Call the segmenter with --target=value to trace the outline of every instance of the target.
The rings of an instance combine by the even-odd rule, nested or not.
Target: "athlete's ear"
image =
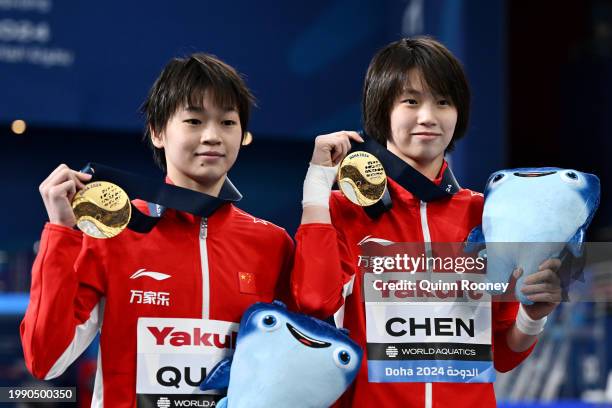
[[[150,125],[149,128],[149,132],[151,139],[152,144],[157,148],[164,148],[163,132],[156,132]]]
[[[241,143],[241,146],[246,146],[251,144],[253,140],[253,137],[251,133],[247,130],[243,132]]]

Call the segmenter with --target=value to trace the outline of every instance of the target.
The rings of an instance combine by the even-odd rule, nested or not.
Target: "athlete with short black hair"
[[[233,203],[240,195],[227,178],[227,173],[235,163],[248,123],[253,97],[240,76],[233,68],[211,55],[195,54],[187,58],[177,58],[168,63],[153,86],[143,107],[147,122],[147,140],[153,148],[156,161],[167,173],[166,182],[215,197],[225,201],[209,217],[202,217],[138,200],[132,202],[144,215],[160,217],[149,232],[127,229],[112,239],[93,239],[72,228],[76,222],[70,203],[75,195],[91,177],[60,164],[39,187],[50,220],[44,228],[33,270],[29,305],[21,326],[21,337],[27,367],[36,378],[52,379],[62,374],[101,331],[100,346],[92,407],[133,407],[137,405],[137,377],[147,391],[138,394],[139,403],[156,404],[146,398],[157,398],[178,386],[167,377],[185,376],[180,382],[202,380],[200,370],[208,350],[226,351],[234,345],[233,337],[213,334],[216,327],[239,322],[244,311],[256,301],[270,302],[275,299],[288,300],[290,272],[294,244],[285,230],[238,209]],[[194,346],[201,347],[203,354],[192,358],[198,368],[188,376],[180,350]],[[137,357],[137,341],[144,339],[154,346],[163,346],[163,353]],[[168,373],[149,371],[147,366],[163,362],[172,370]],[[140,318],[147,318],[145,326],[138,324]],[[169,405],[172,392],[163,398]]]
[[[523,290],[535,304],[519,308],[518,302],[473,302],[433,304],[409,299],[415,296],[402,291],[394,302],[368,302],[366,281],[358,263],[364,249],[396,243],[424,243],[424,247],[437,243],[462,243],[473,228],[482,222],[483,195],[457,185],[444,156],[465,133],[468,121],[470,97],[469,87],[460,62],[440,43],[428,37],[404,38],[389,44],[373,57],[367,72],[362,98],[363,118],[365,132],[397,157],[431,181],[437,190],[445,179],[444,190],[454,191],[429,202],[423,201],[406,186],[389,176],[387,184],[392,206],[375,218],[337,191],[331,191],[338,165],[351,149],[351,140],[357,151],[364,140],[358,132],[344,131],[318,136],[304,184],[302,221],[296,235],[296,252],[291,284],[300,311],[324,317],[333,315],[337,325],[347,328],[351,336],[365,351],[361,369],[353,385],[339,401],[342,407],[494,407],[495,399],[492,378],[493,366],[500,371],[510,371],[529,355],[548,315],[562,299],[558,275],[560,260],[552,259],[542,263],[539,271],[526,278]],[[409,344],[403,351],[428,351],[430,346],[442,345],[447,352],[466,351],[449,373],[447,360],[453,360],[442,352],[433,357],[406,356],[398,351],[397,343]],[[452,382],[456,367],[486,367],[476,382]],[[459,320],[457,309],[472,307],[476,313]],[[393,360],[388,373],[379,368],[384,359]],[[466,333],[476,339],[465,345]],[[430,382],[415,380],[411,378],[431,378]],[[411,375],[405,367],[414,367]]]

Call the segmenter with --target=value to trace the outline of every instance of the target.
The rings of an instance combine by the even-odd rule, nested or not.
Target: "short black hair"
[[[390,122],[390,114],[396,99],[403,91],[407,83],[408,71],[412,69],[417,69],[431,91],[438,95],[448,98],[457,111],[458,115],[453,137],[446,151],[452,151],[455,146],[455,142],[464,136],[468,126],[471,95],[465,72],[457,58],[441,43],[429,37],[421,36],[410,38],[406,38],[390,43],[382,49],[374,56],[369,65],[364,84],[362,100],[363,125],[366,133],[375,139],[384,146],[391,135]]]
[[[222,108],[231,107],[236,109],[239,115],[243,139],[247,129],[251,109],[255,104],[255,99],[242,77],[234,68],[212,55],[201,53],[195,53],[185,58],[174,58],[166,65],[151,88],[147,97],[141,108],[141,112],[145,115],[146,125],[144,138],[146,143],[152,148],[156,164],[166,172],[166,163],[164,149],[155,147],[151,140],[151,131],[158,133],[163,132],[168,122],[180,107],[185,106],[201,107],[205,93],[209,91],[214,104]]]

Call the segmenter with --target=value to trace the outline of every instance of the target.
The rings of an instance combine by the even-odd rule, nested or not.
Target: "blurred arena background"
[[[245,196],[241,207],[286,228],[291,235],[299,224],[302,181],[316,135],[344,129],[360,129],[360,92],[367,65],[375,50],[402,36],[428,34],[444,42],[464,63],[473,91],[473,112],[467,137],[460,142],[450,161],[461,185],[481,191],[489,174],[504,167],[553,166],[573,168],[597,174],[602,180],[602,202],[589,234],[589,241],[612,240],[612,203],[608,186],[612,173],[612,1],[606,0],[571,2],[508,0],[420,0],[200,1],[130,1],[80,2],[73,0],[0,0],[0,286],[0,386],[37,385],[23,365],[18,326],[27,305],[31,265],[46,215],[37,187],[60,162],[78,169],[91,160],[153,177],[161,177],[146,146],[141,142],[143,122],[138,110],[159,71],[169,58],[202,51],[214,54],[241,70],[259,101],[250,126],[254,141],[244,148],[230,176]],[[534,354],[520,368],[499,376],[496,385],[500,407],[578,407],[612,405],[612,309],[609,303],[574,302],[563,304],[552,317]],[[53,385],[79,386],[79,406],[87,406],[95,368],[95,351],[87,353]],[[602,272],[596,284],[609,287],[612,275]]]

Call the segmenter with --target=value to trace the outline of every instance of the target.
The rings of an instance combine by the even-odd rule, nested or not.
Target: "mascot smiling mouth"
[[[323,348],[330,347],[331,343],[326,342],[314,339],[305,335],[298,330],[290,324],[286,322],[286,325],[290,333],[301,343],[309,347],[314,348]]]
[[[515,172],[514,175],[520,177],[540,177],[556,173],[556,171],[547,171],[545,172]]]

